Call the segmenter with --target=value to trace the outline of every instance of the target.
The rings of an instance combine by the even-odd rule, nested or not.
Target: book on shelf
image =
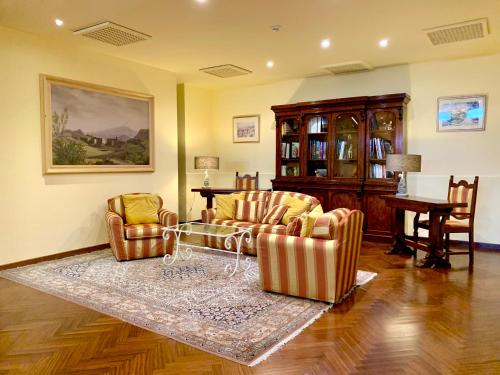
[[[299,158],[299,142],[292,142],[291,145],[291,158]]]
[[[310,141],[309,142],[309,159],[314,160],[326,160],[327,147],[328,143],[329,142],[316,140],[312,140]]]
[[[343,140],[337,140],[336,149],[336,156],[338,160],[352,160],[353,158],[353,144],[350,142]]]
[[[324,116],[318,116],[311,118],[308,123],[308,133],[310,134],[327,132],[327,118]]]
[[[376,163],[370,165],[370,178],[387,178],[387,173],[385,164],[376,164]]]
[[[298,123],[295,121],[285,121],[281,122],[281,133],[283,137],[283,135],[292,134],[296,134],[298,131]]]
[[[282,165],[281,168],[281,176],[286,176],[287,174],[287,167],[286,165]]]
[[[385,159],[387,154],[393,154],[393,149],[392,142],[386,139],[378,137],[370,138],[370,159]]]

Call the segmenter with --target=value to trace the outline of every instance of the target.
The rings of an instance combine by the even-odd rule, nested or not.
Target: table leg
[[[429,252],[426,257],[417,263],[417,267],[422,268],[450,268],[451,264],[443,258],[442,250],[443,248],[443,223],[441,219],[443,215],[447,215],[447,212],[442,212],[435,210],[429,210]]]
[[[394,241],[392,249],[386,252],[386,254],[391,255],[415,255],[415,251],[406,245],[405,240],[405,210],[403,209],[396,208],[395,216],[395,220],[391,224],[393,232]]]

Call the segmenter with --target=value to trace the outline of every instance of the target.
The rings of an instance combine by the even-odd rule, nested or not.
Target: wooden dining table
[[[208,209],[213,208],[213,198],[214,198],[216,194],[229,194],[237,192],[248,191],[246,190],[231,188],[214,188],[208,187],[210,188],[193,188],[192,187],[191,192],[196,192],[200,193],[201,196],[207,199],[207,203],[206,208]],[[257,191],[270,191],[270,189],[257,189]]]
[[[450,202],[445,200],[413,196],[404,197],[393,195],[384,195],[380,197],[385,200],[386,205],[396,211],[391,224],[394,240],[393,248],[386,254],[404,254],[415,255],[415,249],[419,249],[428,252],[427,256],[417,263],[417,267],[424,268],[448,268],[452,265],[443,257],[443,229],[444,223],[450,216],[453,209],[459,207],[466,207],[467,203]],[[405,212],[429,213],[429,230],[428,241],[425,243],[405,234]]]

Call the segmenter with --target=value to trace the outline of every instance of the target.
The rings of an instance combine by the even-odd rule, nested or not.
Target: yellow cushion
[[[321,206],[322,205],[318,205],[309,213],[304,213],[302,214],[303,224],[301,230],[300,236],[303,237],[309,237],[313,227],[315,221],[317,217],[321,216],[323,214],[323,210]]]
[[[282,219],[282,223],[287,226],[292,218],[300,215],[309,209],[311,203],[291,196],[287,196],[283,203],[289,207]]]
[[[141,224],[158,223],[159,219],[158,212],[159,208],[159,201],[157,196],[150,194],[132,194],[128,195],[123,195],[122,198],[125,209],[125,215],[127,224]]]
[[[243,198],[244,193],[234,193],[230,194],[215,194],[216,204],[216,212],[215,219],[233,219],[235,210],[236,200]]]

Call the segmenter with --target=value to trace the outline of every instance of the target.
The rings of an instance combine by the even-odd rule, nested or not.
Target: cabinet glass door
[[[374,179],[385,178],[393,178],[393,172],[386,170],[386,155],[391,154],[395,152],[396,121],[396,115],[394,111],[386,110],[381,110],[371,113],[369,116],[368,132],[369,136],[369,157],[367,169],[368,167],[368,178]]]
[[[360,125],[360,120],[358,115],[354,113],[343,113],[335,116],[334,124],[335,124],[334,164],[333,173],[334,177],[339,177],[354,178],[358,177],[358,137]]]
[[[281,118],[279,124],[281,131],[281,162],[280,175],[284,177],[287,176],[293,177],[294,176],[300,176],[300,126],[297,118]]]
[[[325,115],[315,115],[306,117],[305,121],[307,128],[307,172],[307,176],[312,176],[326,178],[328,174],[328,136],[329,118]]]

